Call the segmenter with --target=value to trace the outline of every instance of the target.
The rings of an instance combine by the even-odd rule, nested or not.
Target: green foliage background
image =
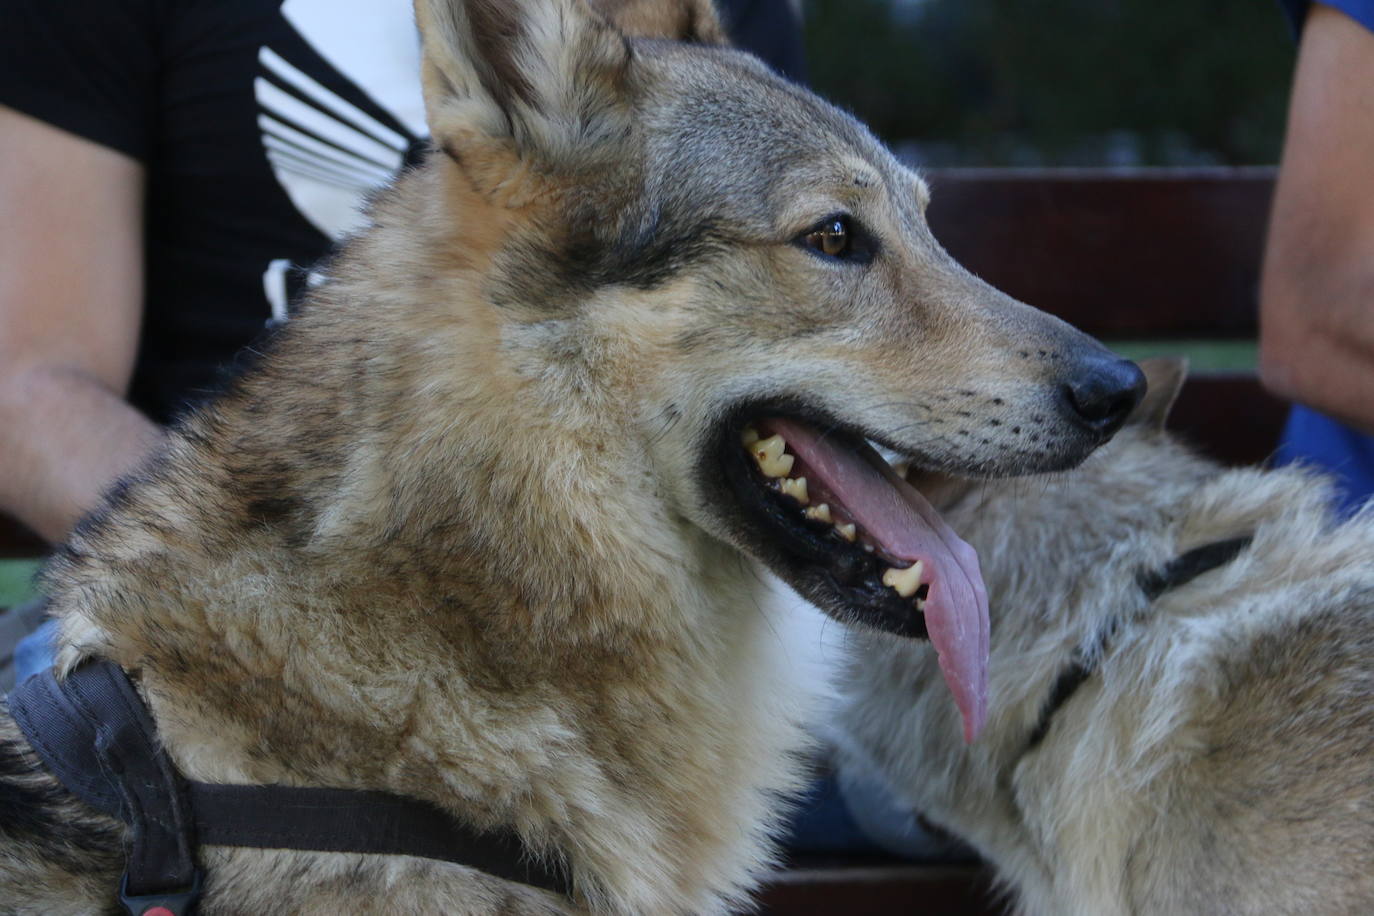
[[[884,0],[804,0],[806,40],[812,86],[864,119],[883,139],[947,146],[960,165],[1097,165],[1124,137],[1128,164],[1259,164],[1277,162],[1294,48],[1288,25],[1274,0]]]
[[[39,561],[23,560],[2,560],[0,564],[0,609],[11,607],[23,602],[33,594],[32,579],[39,566]]]

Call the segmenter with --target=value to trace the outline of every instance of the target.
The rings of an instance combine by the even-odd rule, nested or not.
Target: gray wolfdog
[[[993,612],[989,722],[981,741],[967,748],[935,687],[935,666],[917,653],[855,636],[865,654],[845,679],[841,742],[849,769],[881,775],[914,809],[971,843],[996,865],[1024,913],[1052,916],[1374,913],[1374,509],[1343,523],[1332,517],[1325,481],[1302,470],[1224,469],[1191,453],[1163,430],[1163,419],[1184,375],[1177,363],[1146,363],[1151,390],[1119,436],[1077,470],[1041,480],[973,482],[917,474],[918,484],[980,552]]]
[[[373,203],[369,227],[347,245],[300,313],[221,399],[181,421],[156,459],[116,489],[47,567],[46,586],[61,622],[59,678],[92,656],[115,662],[135,679],[173,764],[195,782],[360,788],[424,800],[466,825],[513,830],[533,854],[566,864],[574,890],[561,896],[436,859],[205,845],[203,913],[714,913],[744,906],[771,858],[770,831],[800,769],[802,697],[762,602],[757,560],[838,619],[905,637],[930,635],[972,733],[983,717],[987,622],[976,559],[863,441],[871,439],[928,467],[993,477],[1073,466],[1112,435],[1144,389],[1139,370],[1060,322],[1006,297],[964,272],[933,240],[922,215],[929,192],[855,121],[723,44],[708,2],[588,4],[585,0],[419,0],[424,89],[435,152]],[[110,912],[121,866],[122,825],[80,805],[53,782],[6,718],[0,753],[0,898],[11,913]]]

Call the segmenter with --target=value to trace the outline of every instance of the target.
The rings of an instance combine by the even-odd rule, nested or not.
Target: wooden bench
[[[935,192],[928,216],[936,235],[955,257],[980,276],[1022,300],[1053,313],[1111,343],[1127,342],[1129,355],[1220,346],[1243,353],[1255,337],[1258,268],[1273,181],[1272,169],[1235,170],[1027,171],[949,170],[928,173]],[[779,916],[921,913],[936,916],[971,916],[1001,912],[990,892],[990,875],[978,866],[904,864],[890,859],[802,860],[780,874],[762,896],[765,912]],[[1259,388],[1252,367],[1220,370],[1196,365],[1173,416],[1174,427],[1212,455],[1231,464],[1264,461],[1275,445],[1286,407]],[[42,543],[15,524],[0,520],[0,556],[35,556]]]

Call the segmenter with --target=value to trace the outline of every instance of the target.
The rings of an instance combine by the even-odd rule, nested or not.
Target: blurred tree
[[[966,164],[1098,164],[1124,141],[1126,158],[1150,164],[1209,161],[1225,164],[1271,163],[1278,155],[1294,47],[1276,3],[1266,0],[850,0],[806,0],[806,37],[812,81],[819,91],[852,110],[887,140],[951,145]]]

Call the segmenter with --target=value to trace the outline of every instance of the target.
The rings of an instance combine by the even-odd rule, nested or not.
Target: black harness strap
[[[1136,582],[1149,601],[1153,601],[1169,590],[1180,587],[1198,576],[1231,562],[1253,542],[1253,534],[1197,547],[1179,556],[1157,571],[1143,571],[1137,575]]]
[[[11,714],[32,745],[67,788],[91,806],[130,825],[126,854],[126,870],[120,889],[121,901],[133,916],[160,908],[176,916],[189,913],[201,880],[194,855],[196,843],[184,782],[156,740],[156,731],[139,696],[119,667],[106,663],[84,665],[60,686],[50,673],[27,680],[9,698]]]
[[[1252,543],[1253,535],[1248,535],[1198,547],[1181,555],[1157,570],[1143,570],[1136,575],[1136,583],[1150,602],[1206,573],[1232,561]],[[1092,650],[1076,649],[1069,664],[1060,674],[1054,684],[1028,740],[1026,750],[1031,750],[1039,745],[1048,732],[1055,714],[1093,673],[1109,642],[1119,628],[1121,622],[1114,620],[1098,635]]]
[[[512,831],[478,831],[460,823],[428,803],[383,792],[324,788],[300,788],[280,785],[242,786],[190,782],[189,789],[197,830],[202,844],[216,845],[416,856],[461,864],[504,879],[567,895],[572,887],[563,870],[539,862]]]
[[[1027,751],[1039,745],[1048,732],[1054,715],[1092,674],[1094,670],[1075,652],[1075,657],[1067,667],[1061,672],[1052,688],[1051,693],[1042,707],[1038,721],[1028,740]]]
[[[195,857],[199,844],[412,856],[455,862],[504,879],[568,895],[572,886],[565,869],[539,861],[511,830],[477,831],[423,801],[380,792],[341,789],[207,784],[183,780],[161,747],[146,707],[121,668],[99,658],[83,664],[59,683],[49,671],[26,680],[7,697],[11,715],[41,758],[68,790],[92,807],[129,824],[130,836],[121,899],[131,916],[158,913],[184,916],[192,911],[202,883]]]

